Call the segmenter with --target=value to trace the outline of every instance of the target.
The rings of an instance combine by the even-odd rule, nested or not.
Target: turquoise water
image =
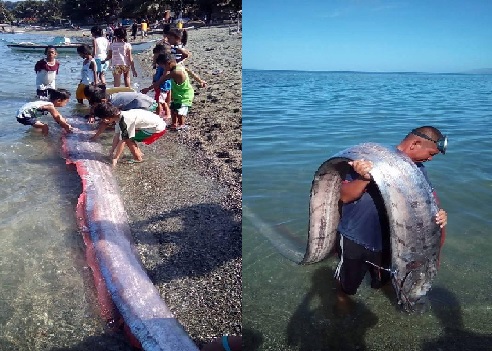
[[[492,75],[390,74],[243,70],[243,324],[247,350],[481,350],[492,350],[492,278],[489,272],[492,262],[492,218],[489,204],[492,197]],[[352,314],[343,315],[334,310],[335,288],[333,274],[338,259],[332,258],[310,266],[299,266],[284,258],[267,238],[272,235],[287,237],[305,247],[308,223],[309,193],[314,173],[321,163],[337,152],[350,146],[369,141],[395,146],[413,127],[433,124],[449,136],[449,150],[446,155],[437,155],[427,166],[430,178],[448,215],[447,238],[441,256],[441,267],[430,294],[431,310],[421,315],[408,315],[398,311],[391,292],[375,291],[364,282],[354,299]]]
[[[0,350],[130,350],[121,335],[112,333],[107,329],[99,314],[90,270],[85,262],[83,241],[77,228],[74,210],[81,190],[80,180],[74,170],[66,167],[61,150],[61,129],[49,115],[44,120],[50,125],[50,135],[46,138],[29,128],[18,123],[15,118],[16,111],[23,103],[35,99],[35,82],[34,63],[45,55],[40,53],[13,52],[5,45],[10,41],[24,41],[43,42],[50,41],[53,37],[23,34],[0,34],[0,52],[3,67],[0,71],[0,122],[2,126],[0,133],[0,296]],[[75,90],[79,79],[81,60],[77,55],[59,53],[58,58],[61,64],[56,87],[65,88],[72,92],[72,99],[67,106],[59,110],[62,114],[87,113],[87,101],[85,108],[76,107]]]

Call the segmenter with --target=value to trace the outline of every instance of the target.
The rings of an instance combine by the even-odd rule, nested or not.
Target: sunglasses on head
[[[412,134],[420,137],[433,142],[436,144],[438,150],[443,154],[445,154],[447,147],[447,138],[444,134],[440,139],[436,140],[435,140],[425,134],[419,132],[414,130],[412,130],[411,133]]]

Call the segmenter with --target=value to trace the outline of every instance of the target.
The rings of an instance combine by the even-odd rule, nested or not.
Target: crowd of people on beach
[[[83,106],[87,99],[89,107],[88,114],[84,116],[89,124],[99,124],[90,140],[95,141],[109,128],[115,129],[110,152],[111,164],[115,167],[126,146],[134,158],[127,163],[138,163],[143,161],[143,154],[137,143],[152,144],[168,131],[186,131],[189,127],[186,123],[186,118],[193,102],[194,92],[190,76],[203,88],[207,83],[183,64],[191,54],[185,47],[188,39],[186,29],[172,28],[168,23],[163,29],[163,39],[157,43],[153,51],[152,68],[156,71],[148,86],[138,91],[131,88],[131,75],[138,77],[133,60],[131,45],[127,40],[126,28],[120,27],[114,28],[112,40],[108,40],[101,27],[96,26],[91,29],[92,39],[92,46],[84,44],[77,47],[77,52],[81,59],[80,80],[75,92],[77,103]],[[58,108],[66,106],[72,95],[67,89],[56,88],[56,80],[61,63],[57,60],[57,49],[49,44],[45,49],[45,57],[35,63],[34,68],[36,75],[36,100],[25,104],[17,111],[17,122],[41,131],[44,136],[49,134],[49,126],[41,117],[48,114],[68,133],[77,132],[59,112]],[[229,350],[236,351],[241,350],[241,336],[222,336],[206,345],[201,349],[210,351]],[[107,87],[106,74],[111,69],[113,76],[113,87]],[[153,90],[152,96],[147,94]]]
[[[187,33],[185,29],[171,28],[170,24],[165,24],[163,32],[163,39],[159,41],[153,50],[153,68],[155,72],[152,83],[139,92],[131,88],[131,74],[137,78],[137,74],[132,55],[132,47],[127,38],[127,30],[123,27],[114,28],[112,42],[105,36],[100,26],[91,27],[92,47],[84,43],[77,47],[77,53],[83,59],[79,83],[75,93],[78,104],[83,104],[86,99],[91,109],[87,117],[89,123],[99,122],[99,127],[90,140],[95,140],[109,127],[114,127],[115,131],[112,148],[110,153],[112,166],[116,165],[126,145],[133,156],[131,163],[143,162],[143,154],[138,147],[137,142],[152,143],[168,131],[185,131],[189,129],[186,118],[194,100],[194,89],[189,76],[196,80],[201,87],[206,87],[206,82],[193,72],[185,67],[184,62],[191,54],[185,47],[187,40]],[[42,131],[45,136],[49,133],[48,124],[40,120],[41,115],[50,113],[56,122],[67,132],[72,132],[73,128],[56,109],[66,105],[72,95],[68,90],[56,88],[56,77],[60,67],[55,46],[48,45],[45,50],[46,57],[35,63],[37,101],[26,103],[18,110],[17,121],[22,124],[31,126]],[[113,78],[113,89],[106,86],[106,73],[110,68],[111,63]],[[147,95],[150,90],[154,90],[154,98]]]

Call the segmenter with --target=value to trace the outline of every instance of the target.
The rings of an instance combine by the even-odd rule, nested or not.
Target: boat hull
[[[39,52],[44,52],[45,48],[50,44],[42,45],[34,44],[7,44],[8,47],[13,50],[18,51],[36,52],[41,51]],[[56,48],[57,52],[70,53],[76,54],[77,52],[77,47],[82,44],[71,44],[69,45],[52,45]]]
[[[44,45],[29,43],[19,43],[17,44],[6,44],[9,48],[16,51],[39,52],[44,52],[45,48],[50,44],[42,44]],[[159,40],[151,40],[153,41],[138,42],[132,43],[132,53],[141,52],[149,49],[153,47]],[[72,44],[57,45],[53,45],[58,52],[66,53],[70,53],[77,54],[76,48],[84,43],[70,43]]]

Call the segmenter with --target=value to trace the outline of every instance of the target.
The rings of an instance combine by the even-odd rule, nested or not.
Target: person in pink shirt
[[[114,30],[115,41],[110,43],[108,55],[106,59],[101,61],[103,65],[108,59],[112,60],[114,83],[114,87],[119,87],[121,84],[121,74],[124,78],[124,83],[126,87],[130,87],[130,69],[132,72],[134,77],[138,77],[136,72],[132,55],[132,49],[131,44],[127,42],[127,35],[126,31],[123,27],[119,27]]]

